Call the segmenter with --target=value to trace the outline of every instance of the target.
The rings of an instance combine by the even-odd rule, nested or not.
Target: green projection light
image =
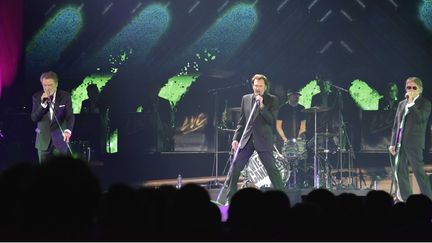
[[[72,91],[71,96],[72,96],[73,110],[74,114],[79,114],[81,110],[82,101],[88,98],[87,91],[88,85],[92,84],[96,84],[100,93],[103,88],[108,82],[118,71],[121,65],[124,65],[127,60],[129,59],[129,55],[133,53],[133,49],[132,48],[127,51],[120,51],[119,56],[109,55],[109,62],[111,66],[109,72],[111,73],[105,75],[99,74],[94,74],[86,77],[80,85]],[[114,130],[108,137],[106,141],[106,153],[116,153],[118,150],[117,146],[118,144],[118,131]],[[100,72],[100,68],[96,69]]]
[[[349,92],[351,96],[357,105],[363,110],[378,110],[379,99],[383,98],[376,90],[371,88],[367,83],[361,80],[354,80],[349,88]],[[311,107],[312,97],[316,94],[320,93],[320,89],[318,85],[316,80],[312,80],[305,86],[300,90],[301,95],[299,99],[299,104],[303,105],[307,109]]]
[[[133,49],[131,48],[127,51],[120,51],[120,54],[117,56],[115,56],[111,54],[109,58],[109,62],[111,66],[109,71],[114,74],[118,72],[119,68],[118,66],[120,66],[126,62],[129,58],[133,52]]]
[[[159,97],[169,100],[172,107],[175,107],[176,105],[187,91],[192,84],[194,82],[195,82],[199,75],[178,75],[180,76],[175,76],[170,78],[165,86],[161,89],[159,93]]]
[[[99,90],[100,91],[101,91],[108,81],[112,78],[113,74],[99,75],[95,74],[87,77],[83,80],[83,81],[77,88],[73,89],[71,94],[73,110],[74,114],[79,114],[81,110],[82,101],[88,98],[87,91],[86,89],[89,84],[96,84]]]
[[[216,55],[215,54],[211,52],[206,49],[205,50],[203,55],[199,53],[196,54],[196,58],[199,60],[203,60],[205,62],[214,61],[216,59]],[[219,50],[218,49],[214,49],[215,52],[219,52]],[[195,70],[198,71],[198,70],[199,69]]]
[[[367,83],[361,80],[357,79],[357,80],[352,81],[352,84],[349,89],[349,92],[352,97],[358,106],[363,110],[378,110],[379,101],[383,96],[380,95],[376,90],[371,88]]]
[[[96,84],[101,93],[102,89],[106,84],[118,71],[121,65],[124,65],[129,58],[129,56],[133,53],[133,49],[129,49],[128,51],[120,51],[120,54],[116,56],[110,54],[108,59],[111,66],[109,70],[110,74],[100,75],[102,74],[93,74],[85,78],[79,86],[73,90],[71,95],[72,97],[73,108],[74,114],[79,114],[81,109],[81,105],[82,101],[88,98],[86,87],[90,84]],[[97,68],[98,72],[101,72],[100,68]]]
[[[109,136],[107,140],[106,147],[106,152],[109,153],[117,153],[118,151],[118,129],[115,129]]]
[[[185,54],[190,56],[194,52],[196,60],[186,65],[178,75],[171,77],[163,88],[159,91],[159,96],[170,101],[172,107],[174,108],[188,90],[192,83],[196,81],[199,76],[199,66],[216,60],[216,51],[220,55],[228,56],[234,54],[249,38],[253,32],[258,21],[257,11],[254,4],[239,3],[226,11],[222,17],[218,18],[212,26],[196,41],[189,47]],[[222,51],[217,48],[221,46],[224,47]],[[205,50],[204,53],[196,53],[202,50]]]
[[[198,79],[199,75],[198,73],[200,65],[204,65],[214,61],[219,53],[219,49],[212,49],[210,50],[206,49],[201,53],[196,53],[195,56],[196,59],[192,62],[188,62],[181,70],[179,74],[168,79],[168,81],[165,85],[159,92],[159,97],[166,99],[171,103],[171,107],[175,107],[177,104],[188,90],[192,83]]]
[[[311,107],[312,97],[316,94],[320,93],[320,89],[318,85],[316,80],[312,80],[304,87],[299,91],[301,94],[300,98],[299,99],[299,104],[303,105],[306,109],[310,108]]]
[[[49,68],[51,66],[59,60],[62,53],[75,39],[81,30],[83,25],[83,19],[81,7],[75,6],[69,6],[60,10],[51,18],[44,25],[30,42],[26,48],[26,69],[30,72],[38,71]]]

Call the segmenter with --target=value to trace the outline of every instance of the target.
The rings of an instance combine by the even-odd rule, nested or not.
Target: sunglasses
[[[409,90],[414,89],[412,90],[417,90],[417,87],[415,86],[406,86],[406,90]]]

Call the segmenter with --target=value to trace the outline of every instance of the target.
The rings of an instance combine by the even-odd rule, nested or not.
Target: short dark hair
[[[45,72],[41,74],[40,79],[41,83],[43,80],[44,79],[53,79],[57,84],[58,82],[58,76],[55,72],[51,71],[47,71],[49,72]]]

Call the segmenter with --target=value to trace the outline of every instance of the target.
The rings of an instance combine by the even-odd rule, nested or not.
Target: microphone
[[[409,94],[407,92],[405,95],[406,100],[407,99],[409,99]]]
[[[46,93],[49,95],[48,96],[43,98],[42,101],[42,103],[48,103],[46,102],[50,103],[52,102],[52,101],[50,96],[52,96],[48,94],[50,93],[50,92]]]
[[[256,99],[256,97],[261,96],[259,94],[255,96],[255,101],[257,106],[260,106],[260,100]]]
[[[47,97],[43,98],[43,103],[45,103],[49,105],[50,107],[53,103],[53,101],[51,97],[53,94],[49,95]]]

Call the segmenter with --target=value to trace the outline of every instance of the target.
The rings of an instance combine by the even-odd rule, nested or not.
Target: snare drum
[[[301,139],[297,139],[299,140],[287,140],[284,144],[282,148],[282,154],[287,160],[300,159],[298,160],[306,159],[307,153],[305,140]]]
[[[259,158],[258,153],[255,151],[250,158],[248,163],[246,167],[242,170],[241,175],[246,179],[251,181],[255,186],[259,188],[266,187],[270,187],[272,184],[268,175],[268,174]],[[289,180],[291,172],[289,164],[285,162],[283,156],[274,150],[273,155],[275,159],[277,169],[281,172],[282,181],[285,183]]]

